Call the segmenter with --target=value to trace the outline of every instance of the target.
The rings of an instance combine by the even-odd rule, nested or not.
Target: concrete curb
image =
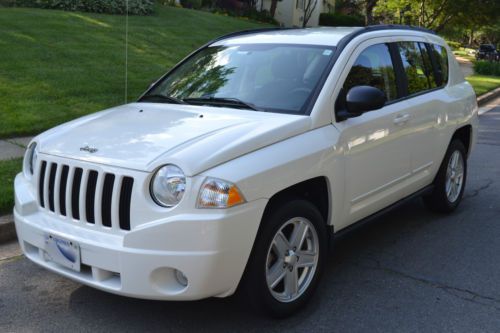
[[[0,244],[9,242],[17,238],[16,234],[15,227],[13,220],[13,215],[6,215],[4,216],[0,216]]]
[[[500,96],[500,87],[495,89],[494,90],[477,97],[477,100],[478,106],[482,106],[486,104],[490,101]]]

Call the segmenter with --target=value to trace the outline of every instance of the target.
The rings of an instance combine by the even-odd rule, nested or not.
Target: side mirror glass
[[[353,116],[358,116],[366,112],[373,111],[382,108],[385,104],[387,100],[384,92],[377,88],[370,86],[355,86],[349,90],[346,96],[346,106],[347,112]]]

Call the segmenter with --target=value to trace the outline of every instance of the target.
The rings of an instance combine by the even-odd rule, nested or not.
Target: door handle
[[[410,118],[410,114],[401,114],[403,115],[399,115],[394,118],[393,122],[397,125],[406,123]]]

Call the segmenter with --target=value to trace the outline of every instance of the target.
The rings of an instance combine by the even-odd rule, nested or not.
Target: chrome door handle
[[[404,115],[399,115],[394,118],[393,122],[397,125],[406,123],[410,118],[410,115],[408,114],[402,114]]]

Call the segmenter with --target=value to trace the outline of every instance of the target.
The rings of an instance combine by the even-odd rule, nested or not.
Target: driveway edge
[[[477,102],[478,106],[482,106],[486,104],[490,101],[500,96],[500,87],[497,88],[489,92],[477,97]]]
[[[6,243],[11,241],[17,238],[13,219],[13,215],[7,215],[3,216],[0,216],[0,244]]]

